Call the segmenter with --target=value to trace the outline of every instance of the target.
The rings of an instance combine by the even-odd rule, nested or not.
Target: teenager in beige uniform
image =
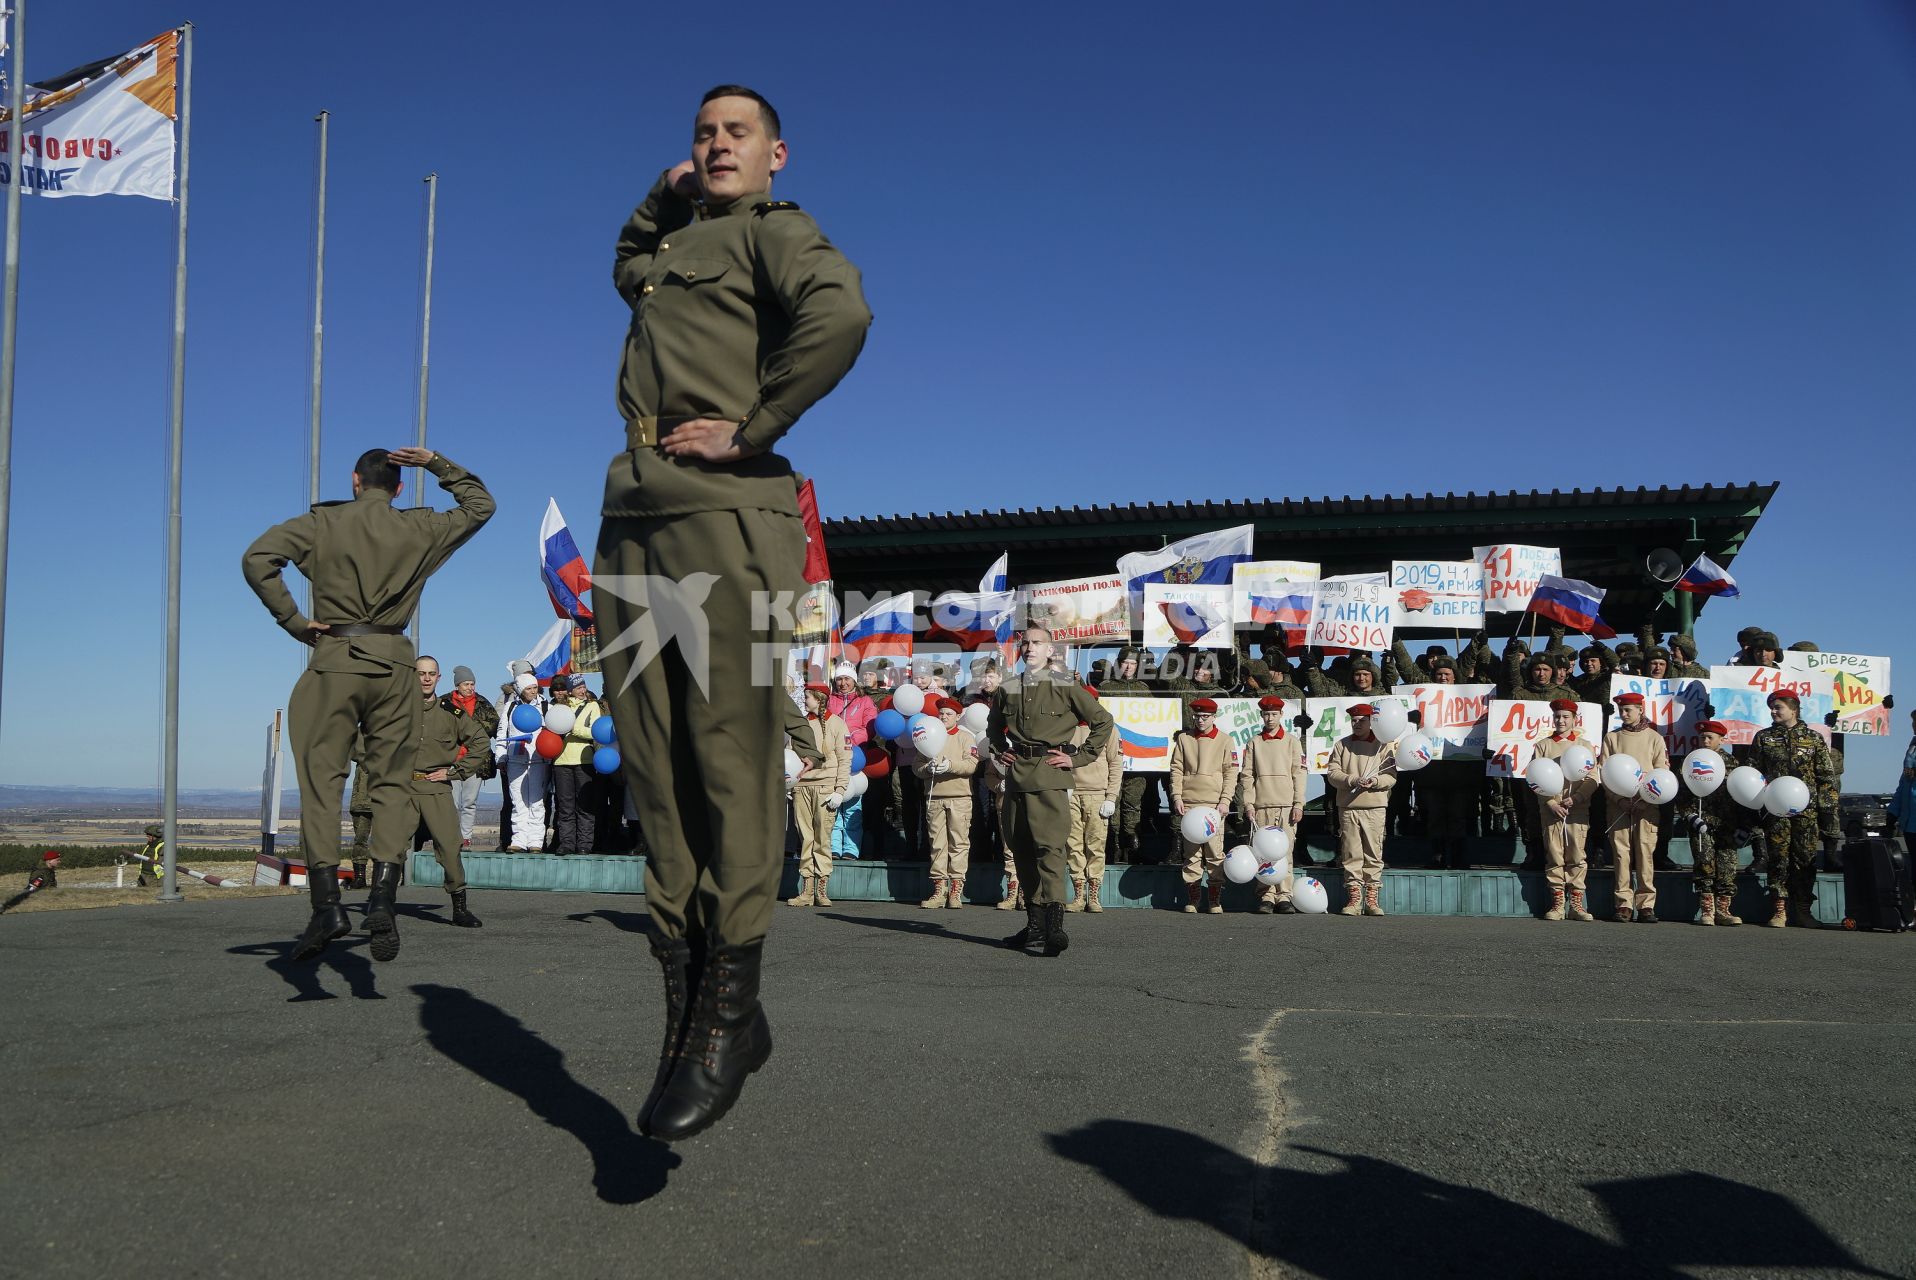
[[[972,810],[971,785],[978,766],[975,736],[958,725],[963,706],[953,698],[938,698],[935,709],[948,735],[944,752],[935,760],[920,758],[911,766],[926,788],[926,820],[931,851],[932,896],[919,905],[923,908],[961,908],[968,867]]]
[[[1590,820],[1590,804],[1601,785],[1595,773],[1579,782],[1566,779],[1562,792],[1556,797],[1535,796],[1545,848],[1545,876],[1553,902],[1544,919],[1589,921],[1594,918],[1585,905],[1586,860],[1584,851]],[[1595,753],[1597,746],[1579,737],[1578,704],[1575,700],[1561,699],[1552,701],[1553,733],[1536,744],[1535,757],[1558,762],[1572,745],[1581,745]]]
[[[1169,771],[1169,786],[1174,814],[1181,819],[1191,807],[1216,806],[1221,817],[1235,795],[1241,764],[1234,739],[1215,728],[1216,701],[1202,696],[1190,702],[1195,731],[1178,735],[1173,748]],[[1207,913],[1222,913],[1221,896],[1223,885],[1224,833],[1221,821],[1216,835],[1202,845],[1183,840],[1185,855],[1182,878],[1188,889],[1184,912],[1196,914],[1202,891],[1201,882],[1208,870],[1210,878]]]
[[[1655,912],[1654,857],[1658,825],[1656,807],[1639,796],[1621,798],[1609,796],[1611,819],[1610,837],[1614,876],[1615,921],[1657,923]],[[1668,754],[1663,736],[1644,721],[1644,695],[1632,692],[1619,695],[1613,700],[1622,726],[1604,736],[1603,757],[1619,754],[1632,756],[1645,773],[1669,767]],[[1634,895],[1632,889],[1632,873],[1636,876]]]
[[[793,813],[800,837],[799,870],[801,881],[799,893],[787,902],[794,906],[830,906],[826,885],[832,870],[831,833],[837,809],[849,784],[850,756],[849,733],[843,720],[828,711],[829,685],[809,683],[804,690],[808,709],[803,729],[822,758],[822,763],[802,773],[792,788]]]
[[[1340,821],[1340,861],[1349,897],[1339,915],[1384,915],[1379,899],[1383,866],[1382,849],[1389,792],[1397,780],[1394,760],[1370,729],[1374,708],[1365,703],[1349,708],[1353,732],[1336,743],[1329,761],[1326,781],[1335,790]]]
[[[1085,758],[1074,769],[1072,792],[1071,832],[1067,850],[1068,872],[1077,889],[1077,897],[1066,907],[1067,911],[1101,913],[1100,893],[1105,869],[1105,849],[1110,820],[1115,812],[1123,777],[1120,738],[1115,732],[1107,739],[1104,750],[1095,757]],[[1073,736],[1073,744],[1082,746],[1090,730],[1082,724]],[[1096,698],[1097,690],[1087,689]]]
[[[1243,810],[1254,829],[1276,826],[1292,837],[1294,852],[1296,828],[1302,816],[1309,768],[1299,739],[1284,728],[1281,717],[1286,703],[1280,696],[1265,696],[1258,701],[1264,731],[1245,750],[1242,774],[1244,799]],[[1277,884],[1260,886],[1258,912],[1292,914],[1297,910],[1291,901],[1291,877],[1285,876]]]

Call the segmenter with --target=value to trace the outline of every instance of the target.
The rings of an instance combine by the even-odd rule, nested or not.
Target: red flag
[[[812,585],[831,579],[828,560],[812,479],[807,478],[797,488],[797,500],[806,536],[806,552],[804,570],[805,581]]]

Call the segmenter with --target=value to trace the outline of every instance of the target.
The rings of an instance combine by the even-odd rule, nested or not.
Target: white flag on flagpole
[[[168,31],[139,47],[26,87],[22,139],[22,194],[43,196],[130,195],[172,201],[174,185],[178,31]],[[13,122],[0,110],[0,156],[6,151]],[[0,186],[14,180],[0,160]]]

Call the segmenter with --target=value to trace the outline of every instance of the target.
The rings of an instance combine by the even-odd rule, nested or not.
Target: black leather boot
[[[400,938],[396,923],[395,898],[401,875],[401,864],[381,861],[374,864],[363,926],[371,937],[370,949],[374,960],[384,962],[394,959],[400,948]]]
[[[309,872],[309,897],[313,913],[291,956],[294,961],[308,961],[317,958],[331,942],[349,934],[353,928],[340,902],[340,890],[336,867],[310,867]]]
[[[1046,928],[1043,908],[1035,904],[1035,891],[1026,894],[1025,905],[1027,920],[1025,927],[1002,940],[1003,944],[1010,949],[1029,949],[1042,944]]]
[[[644,1125],[643,1133],[667,1141],[678,1141],[699,1134],[722,1118],[736,1101],[747,1077],[766,1063],[773,1047],[769,1026],[758,999],[763,943],[711,946],[700,974],[681,1049],[659,1098]]]
[[[363,891],[368,887],[368,864],[366,859],[355,857],[352,861],[353,875],[353,888]]]
[[[665,1018],[664,1035],[653,1085],[638,1114],[637,1121],[640,1132],[649,1135],[652,1114],[680,1057],[692,1004],[693,992],[702,971],[702,947],[695,947],[686,939],[668,939],[654,935],[650,943],[652,955],[661,966],[665,985]]]
[[[482,928],[482,921],[469,910],[467,904],[467,890],[461,889],[450,892],[452,911],[451,923],[456,927],[467,928]]]
[[[1063,922],[1064,904],[1052,903],[1043,908],[1046,933],[1043,946],[1043,956],[1054,957],[1059,955],[1067,949],[1069,941]]]

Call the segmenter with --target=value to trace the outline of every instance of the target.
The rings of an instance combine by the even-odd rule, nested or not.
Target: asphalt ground
[[[1075,943],[1062,959],[1026,958],[995,945],[1022,914],[867,904],[777,912],[763,983],[776,1051],[722,1126],[674,1148],[639,1137],[630,1122],[654,1071],[661,993],[638,897],[475,892],[482,931],[446,927],[442,897],[415,892],[397,961],[375,966],[359,934],[312,968],[283,961],[305,904],[261,899],[0,918],[0,1063],[10,1096],[0,1168],[0,1273],[30,1276],[990,1276],[1916,1276],[1912,991],[1916,936],[1465,918],[1213,917],[1141,910],[1068,917]]]

